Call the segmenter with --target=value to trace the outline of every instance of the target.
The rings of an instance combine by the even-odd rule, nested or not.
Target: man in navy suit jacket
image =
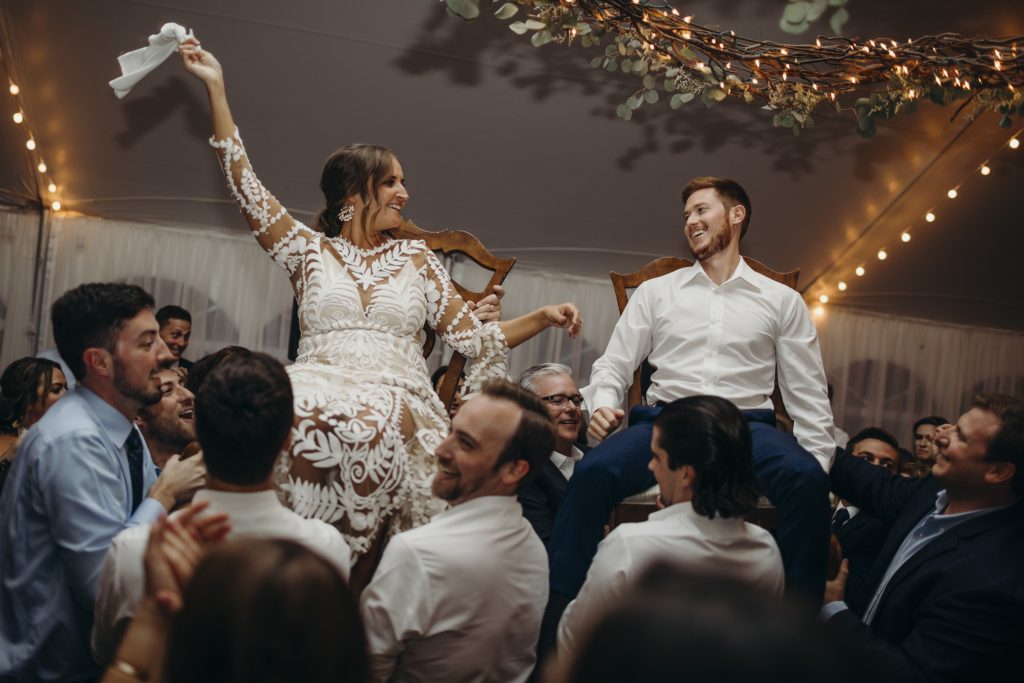
[[[1020,643],[1024,643],[1024,482],[1024,402],[1006,396],[979,396],[956,424],[943,427],[937,435],[938,454],[930,477],[916,480],[897,477],[839,450],[830,475],[835,493],[893,526],[861,588],[844,595],[845,571],[828,586],[823,614],[834,631],[868,648],[874,658],[898,680],[961,681],[966,680],[995,680],[1018,667]]]
[[[556,435],[555,449],[536,477],[518,492],[518,498],[523,510],[523,515],[531,524],[543,543],[547,547],[553,525],[564,496],[576,462],[584,455],[577,443],[583,422],[582,407],[582,397],[574,381],[570,367],[556,363],[545,363],[528,368],[519,378],[519,385],[541,397],[547,407]]]

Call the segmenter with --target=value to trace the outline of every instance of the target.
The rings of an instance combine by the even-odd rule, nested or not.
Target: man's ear
[[[530,467],[528,461],[521,459],[517,459],[502,466],[501,480],[503,484],[515,486],[529,473]]]
[[[746,216],[746,208],[741,204],[736,204],[730,208],[728,212],[729,221],[731,225],[741,226]]]
[[[984,478],[986,483],[991,484],[1000,484],[1008,481],[1012,481],[1015,475],[1016,468],[1013,463],[1004,461],[991,461]]]
[[[87,375],[90,370],[95,374],[102,377],[111,377],[113,374],[113,355],[105,349],[94,347],[86,349],[83,353],[83,360],[86,370]]]

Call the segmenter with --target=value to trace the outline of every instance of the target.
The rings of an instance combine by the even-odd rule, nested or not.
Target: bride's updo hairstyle
[[[361,144],[353,144],[341,148],[330,156],[325,165],[321,176],[320,187],[325,197],[326,205],[317,218],[317,229],[329,237],[338,237],[343,225],[338,215],[346,199],[357,193],[366,206],[362,212],[361,218],[363,226],[372,226],[380,207],[371,216],[370,199],[378,200],[378,187],[392,175],[394,156],[389,149],[381,146]]]

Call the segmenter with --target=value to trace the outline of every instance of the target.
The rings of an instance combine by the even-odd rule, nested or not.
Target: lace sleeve
[[[426,262],[423,268],[426,290],[428,323],[447,344],[465,357],[474,361],[466,372],[465,393],[476,392],[484,381],[494,378],[507,378],[508,371],[507,362],[508,346],[499,325],[495,323],[482,324],[475,316],[455,289],[448,273],[432,251],[425,247]]]
[[[232,137],[221,140],[210,138],[209,142],[216,150],[231,193],[259,244],[280,265],[293,277],[298,271],[308,244],[316,239],[319,234],[294,219],[272,194],[262,185],[252,169],[237,128]]]

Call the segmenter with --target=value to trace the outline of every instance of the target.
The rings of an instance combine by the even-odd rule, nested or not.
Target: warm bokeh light
[[[878,251],[877,256],[878,260],[883,261],[887,258],[888,254],[887,254],[886,250],[882,249]]]
[[[11,95],[17,95],[20,91],[19,87],[11,81],[9,88],[9,91]]]
[[[52,182],[50,182],[47,189],[51,193],[56,193],[58,188],[56,184]]]
[[[933,212],[929,211],[925,216],[925,220],[930,223],[935,221],[936,220],[936,216]]]
[[[841,291],[846,291],[848,287],[847,283],[845,281],[841,281],[837,284],[837,288]]]
[[[1020,145],[1020,143],[1019,139],[1015,137],[1016,138],[1012,138],[1009,142],[1009,147],[1012,149],[1018,149]]]
[[[14,113],[12,117],[14,122],[17,124],[21,124],[24,120],[23,112],[19,111]]]
[[[58,200],[54,200],[51,204],[51,209],[54,211],[60,211],[62,207],[62,203]]]
[[[33,138],[32,140],[31,137],[26,143],[26,148],[30,150],[35,150],[36,148],[36,143]]]
[[[905,243],[911,241],[911,234],[908,232],[904,231],[901,235],[901,241]]]
[[[983,165],[980,169],[980,173],[984,176],[988,176],[991,172],[991,168],[987,165]]]
[[[866,271],[864,267],[862,266],[858,266],[855,270],[855,274],[859,277],[860,277],[864,276]]]
[[[958,195],[958,190],[954,188],[955,189],[952,189],[948,190],[947,195],[949,199],[955,199]]]
[[[37,169],[39,173],[46,173],[47,169],[46,163],[41,161],[37,166]]]
[[[819,296],[819,303],[824,304],[828,303],[829,299],[828,295],[824,294],[823,294]]]

